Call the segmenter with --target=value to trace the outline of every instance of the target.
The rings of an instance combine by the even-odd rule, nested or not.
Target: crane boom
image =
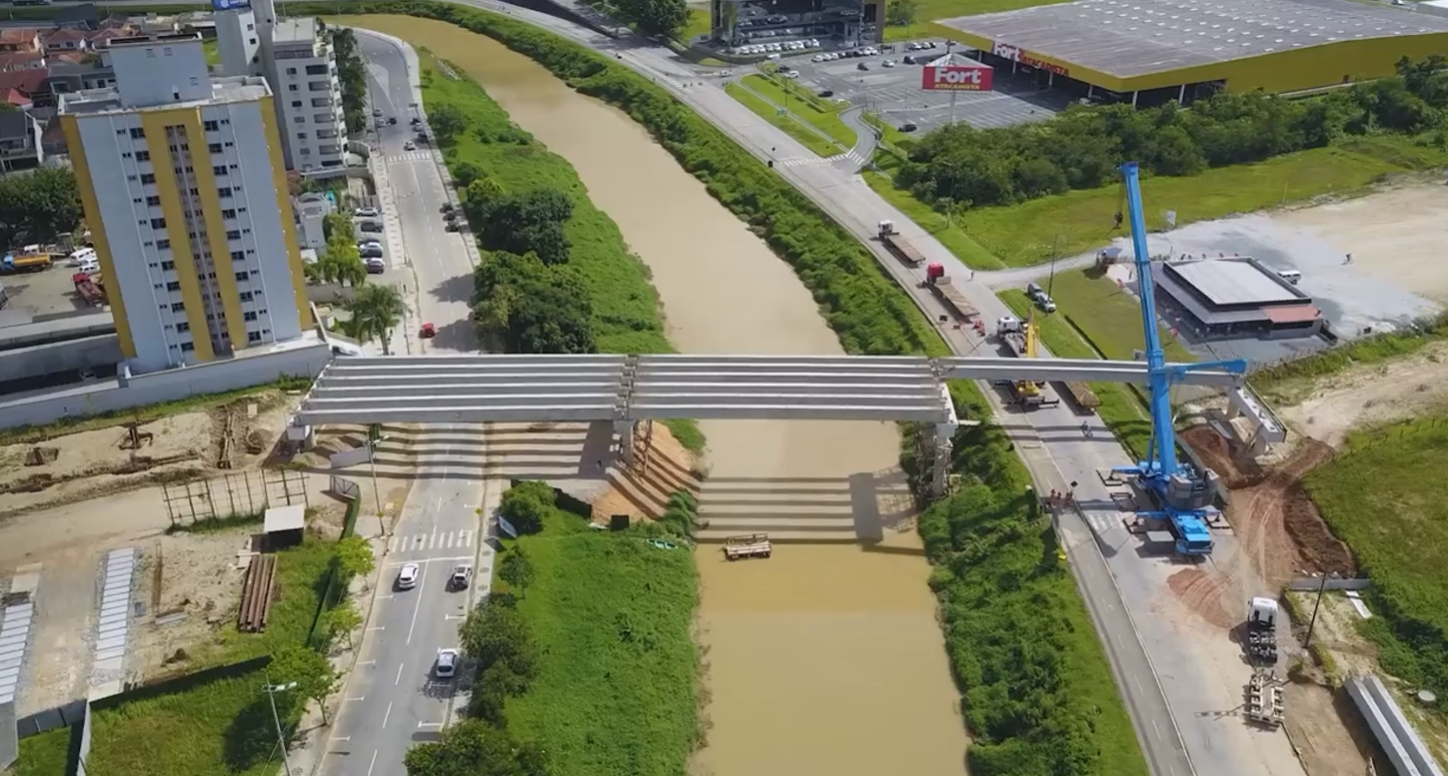
[[[1138,163],[1128,162],[1121,167],[1140,303],[1147,364],[1152,432],[1145,459],[1135,466],[1117,470],[1135,476],[1138,488],[1155,501],[1160,509],[1143,514],[1168,519],[1175,537],[1177,551],[1183,555],[1209,555],[1214,544],[1205,518],[1214,510],[1211,505],[1214,496],[1207,484],[1215,475],[1209,471],[1201,473],[1178,461],[1170,393],[1172,380],[1194,369],[1221,368],[1236,374],[1246,374],[1247,363],[1237,360],[1168,367],[1158,331],[1154,302],[1154,281],[1146,237],[1147,233],[1139,185]]]

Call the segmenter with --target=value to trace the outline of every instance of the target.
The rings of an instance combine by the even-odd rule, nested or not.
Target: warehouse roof
[[[1245,305],[1272,306],[1304,302],[1307,298],[1252,259],[1220,259],[1167,263],[1170,274],[1174,274],[1216,307],[1228,307]]]
[[[1336,0],[1121,0],[1079,0],[1075,2],[943,20],[945,26],[1065,62],[1119,77],[1129,77],[1343,41],[1448,32],[1448,19],[1383,6]]]

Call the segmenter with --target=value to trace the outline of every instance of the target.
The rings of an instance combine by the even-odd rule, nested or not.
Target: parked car
[[[402,590],[412,589],[416,586],[420,576],[420,566],[415,563],[407,563],[402,566],[398,573],[396,584],[397,589]]]
[[[445,224],[445,231],[451,232],[455,232],[459,231],[460,227],[459,223],[455,220],[451,221],[447,221]]]
[[[372,115],[377,118],[383,117],[383,111],[379,108],[372,110]]]
[[[362,232],[379,233],[384,231],[384,227],[380,222],[372,221],[364,221],[359,224],[359,228]]]
[[[388,117],[387,122],[388,126],[397,124],[397,117]]]
[[[454,205],[450,202],[444,202],[440,208],[440,212],[444,213],[448,213],[454,211]]]
[[[455,649],[442,649],[438,651],[434,669],[434,673],[437,678],[443,679],[452,678],[456,672],[459,655],[459,651]]]
[[[368,274],[382,274],[386,269],[386,265],[383,259],[379,257],[371,257],[364,260]]]
[[[918,129],[918,125],[913,122],[906,122],[899,126],[899,131],[906,133],[914,132]]]
[[[1046,296],[1046,292],[1038,283],[1030,282],[1027,286],[1025,292],[1027,297],[1033,301],[1037,301],[1041,298]]]
[[[354,210],[353,217],[366,218],[374,218],[380,215],[380,211],[374,207],[359,207]]]
[[[413,141],[409,140],[404,143],[404,151],[411,151],[416,149],[416,145]]]

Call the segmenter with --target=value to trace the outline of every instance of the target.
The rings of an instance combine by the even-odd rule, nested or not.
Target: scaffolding
[[[219,477],[193,480],[178,484],[163,484],[163,498],[172,528],[183,528],[193,523],[262,515],[269,507],[299,504],[309,507],[305,474],[297,470],[262,470],[229,473]]]

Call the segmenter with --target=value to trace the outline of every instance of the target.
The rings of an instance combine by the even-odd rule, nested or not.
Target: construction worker
[[[1082,421],[1081,428],[1083,435],[1089,438],[1091,435],[1091,431],[1088,422]]]

